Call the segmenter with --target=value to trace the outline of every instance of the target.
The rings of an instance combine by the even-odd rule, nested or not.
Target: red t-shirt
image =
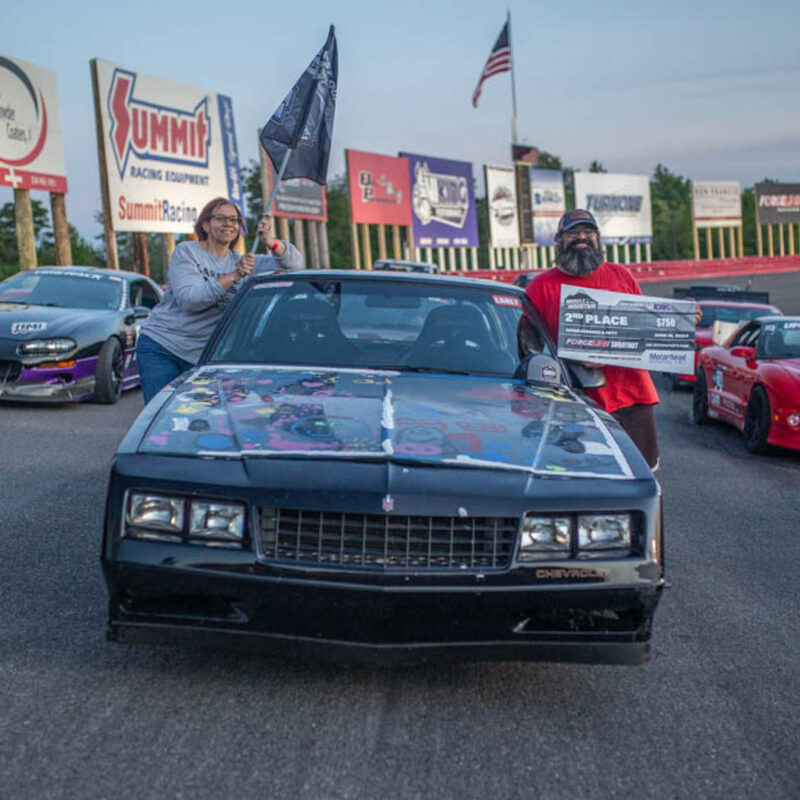
[[[557,343],[561,286],[565,284],[632,294],[643,294],[631,272],[620,265],[604,261],[596,271],[587,276],[579,277],[568,276],[557,268],[552,268],[535,277],[527,287],[527,294],[542,316],[553,338]],[[604,409],[609,412],[636,404],[655,404],[659,402],[658,394],[648,371],[616,366],[605,365],[601,367],[606,379],[606,385],[598,389],[587,389],[586,394],[591,397]]]

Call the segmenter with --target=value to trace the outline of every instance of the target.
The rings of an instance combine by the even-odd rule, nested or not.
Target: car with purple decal
[[[128,431],[112,464],[104,522],[102,565],[109,595],[107,635],[114,642],[174,642],[258,647],[275,654],[393,663],[450,658],[638,664],[649,658],[654,613],[665,584],[660,488],[635,446],[614,419],[587,401],[580,389],[600,385],[596,372],[573,373],[559,360],[544,325],[522,290],[511,285],[451,276],[350,270],[293,272],[251,277],[225,313],[197,365],[154,397]]]
[[[123,390],[138,386],[139,378],[135,355],[136,337],[140,323],[160,301],[163,291],[146,276],[130,272],[79,266],[65,267],[43,267],[18,273],[0,283],[0,400],[50,402],[93,400],[100,403],[116,403]]]

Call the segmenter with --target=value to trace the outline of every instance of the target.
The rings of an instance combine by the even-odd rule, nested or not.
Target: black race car
[[[140,322],[161,299],[161,289],[149,278],[130,272],[76,266],[72,267],[44,267],[19,273],[0,283],[0,400],[27,401],[68,401],[93,400],[103,403],[115,403],[123,390],[139,384],[138,368],[135,359],[135,341]]]
[[[304,271],[254,277],[225,313],[198,366],[154,397],[128,432],[114,459],[108,493],[101,561],[109,593],[108,637],[118,642],[187,640],[260,645],[275,653],[351,657],[386,663],[433,658],[517,659],[639,664],[649,656],[652,620],[664,583],[660,488],[634,445],[613,419],[586,402],[558,359],[540,320],[521,289],[489,281],[396,273]]]

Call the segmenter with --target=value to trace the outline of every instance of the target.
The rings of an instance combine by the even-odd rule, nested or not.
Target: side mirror
[[[145,319],[150,315],[151,309],[144,306],[134,306],[129,314],[125,317],[125,324],[132,324],[137,320]]]
[[[604,372],[600,368],[587,366],[583,364],[574,362],[568,362],[568,368],[573,379],[580,389],[602,388],[606,383]]]
[[[756,354],[755,348],[746,346],[735,346],[730,351],[731,355],[735,357],[742,358],[746,360],[755,360]]]
[[[542,354],[536,354],[528,357],[522,361],[521,366],[524,370],[526,383],[545,383],[549,384],[560,385],[562,380],[561,366],[557,360],[549,356]]]

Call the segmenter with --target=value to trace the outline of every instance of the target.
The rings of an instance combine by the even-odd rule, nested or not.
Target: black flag
[[[281,179],[307,178],[319,184],[325,184],[332,136],[337,84],[338,63],[337,46],[333,27],[331,24],[327,41],[261,131],[260,141],[278,173],[287,150],[293,150]]]

